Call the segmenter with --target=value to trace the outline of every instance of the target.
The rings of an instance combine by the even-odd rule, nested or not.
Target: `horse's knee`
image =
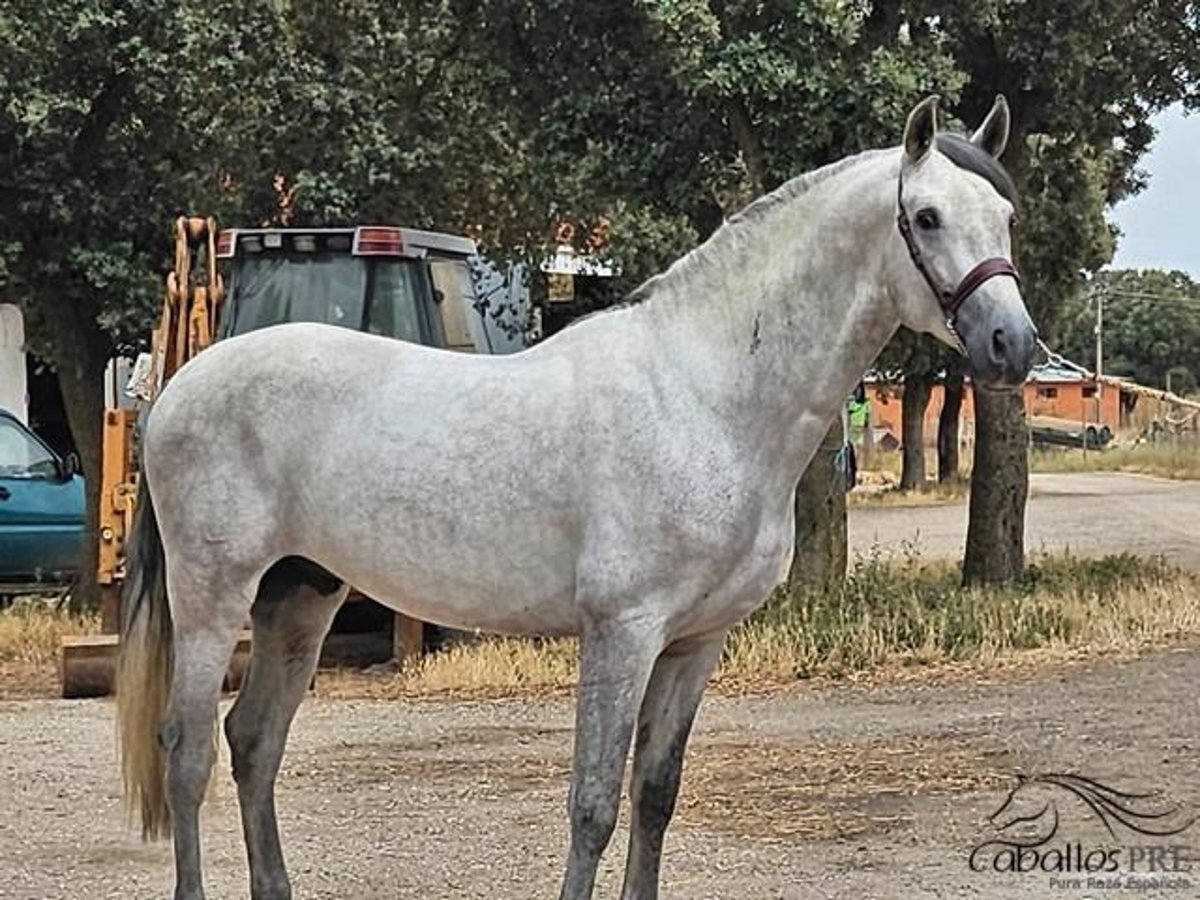
[[[679,773],[671,773],[660,769],[641,780],[635,790],[634,803],[638,824],[650,834],[660,836],[664,833],[674,813],[679,784]]]
[[[686,731],[675,735],[668,746],[658,754],[652,755],[649,746],[638,746],[638,758],[635,763],[635,779],[632,787],[633,799],[639,823],[649,831],[661,833],[667,826],[674,813],[682,774],[683,757],[686,739]]]
[[[572,840],[590,852],[596,854],[602,853],[607,846],[615,829],[619,813],[619,786],[617,791],[582,791],[572,797],[571,811]]]
[[[240,715],[236,702],[234,708],[227,716],[224,723],[225,737],[230,750],[232,773],[235,782],[241,783],[249,778],[252,774],[255,752],[259,739],[258,729],[253,727],[254,723],[248,722],[245,715]]]
[[[202,728],[187,724],[176,718],[169,718],[160,728],[159,741],[165,755],[167,792],[172,806],[178,809],[181,804],[199,805],[203,800],[215,758],[211,728]]]

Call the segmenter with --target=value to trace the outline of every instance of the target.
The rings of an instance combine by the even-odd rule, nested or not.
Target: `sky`
[[[1186,272],[1194,279],[1200,280],[1200,133],[1200,114],[1185,116],[1178,104],[1151,120],[1159,132],[1141,166],[1150,176],[1147,189],[1115,206],[1109,217],[1122,231],[1113,265],[1117,268],[1140,268],[1177,269]]]

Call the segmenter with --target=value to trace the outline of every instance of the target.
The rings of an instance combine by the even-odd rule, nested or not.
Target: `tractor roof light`
[[[366,226],[356,229],[353,251],[354,255],[402,255],[404,251],[404,245],[402,229],[389,227]]]
[[[237,241],[237,229],[226,229],[219,232],[216,247],[216,254],[218,259],[226,259],[233,258],[235,254]]]

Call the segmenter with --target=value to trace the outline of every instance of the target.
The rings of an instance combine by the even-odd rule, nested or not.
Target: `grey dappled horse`
[[[865,152],[789,182],[736,215],[705,243],[633,292],[627,305],[580,322],[534,348],[506,358],[461,355],[320,325],[285,325],[222,341],[179,371],[152,410],[144,436],[144,487],[125,608],[119,687],[124,776],[147,835],[174,834],[177,900],[203,897],[198,816],[215,755],[213,728],[224,671],[247,614],[253,622],[250,672],[225,723],[241,808],[254,900],[291,896],[275,821],[274,785],[290,723],[311,679],[323,638],[350,584],[412,617],[452,626],[516,634],[579,634],[581,662],[570,806],[570,846],[561,898],[588,898],[617,818],[624,764],[634,742],[631,837],[622,898],[656,898],[664,833],[674,809],[686,739],[728,629],[765,601],[790,564],[795,485],[848,394],[900,324],[966,349],[977,381],[996,389],[1019,385],[1031,366],[1036,338],[1008,258],[1015,196],[996,160],[1007,142],[1008,110],[1002,98],[970,139],[937,133],[937,101],[932,97],[912,110],[900,149]]]

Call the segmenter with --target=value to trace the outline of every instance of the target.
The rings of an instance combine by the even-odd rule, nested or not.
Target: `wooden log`
[[[402,666],[409,661],[414,661],[420,657],[423,651],[424,623],[419,620],[407,616],[397,612],[394,617],[393,634],[393,656],[398,666]]]
[[[61,644],[60,665],[61,696],[66,699],[108,696],[114,690],[119,641],[115,633],[64,637]],[[243,632],[236,646],[225,681],[226,690],[235,690],[240,683],[249,661],[250,645],[250,632]]]

